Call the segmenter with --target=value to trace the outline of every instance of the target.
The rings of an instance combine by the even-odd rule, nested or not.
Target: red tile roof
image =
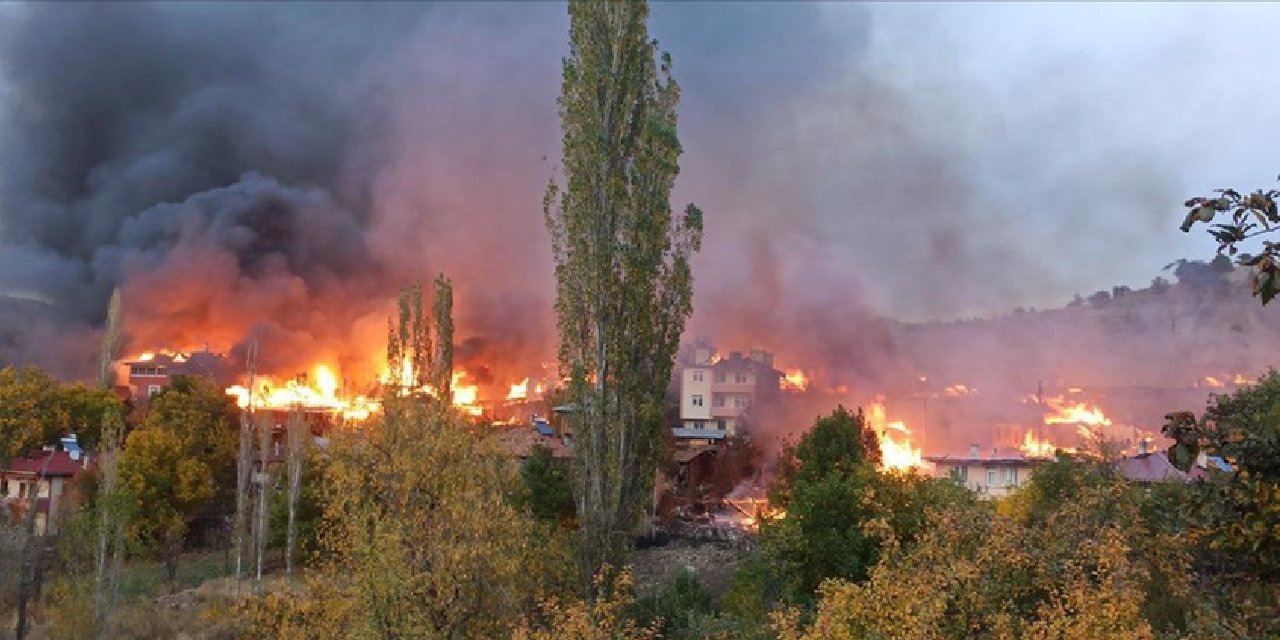
[[[73,476],[82,469],[81,462],[72,459],[69,453],[62,451],[41,451],[20,459],[13,460],[5,471],[12,473],[39,474],[43,467],[45,476]],[[45,459],[49,459],[47,468],[45,466]]]

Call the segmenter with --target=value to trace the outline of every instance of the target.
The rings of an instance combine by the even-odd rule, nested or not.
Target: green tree
[[[452,316],[453,300],[453,292],[451,280],[442,273],[436,277],[434,306],[435,326],[435,343],[436,349],[433,366],[433,385],[438,391],[440,398],[448,400],[452,397],[451,389],[453,369],[453,333],[454,329]]]
[[[865,463],[874,466],[880,464],[881,456],[877,436],[866,424],[865,418],[860,409],[855,414],[839,404],[831,415],[817,418],[813,426],[796,445],[786,445],[777,460],[777,475],[771,489],[770,504],[785,508],[790,504],[794,487],[797,483],[811,483],[834,472],[852,470]]]
[[[785,599],[795,603],[807,602],[823,579],[834,577],[862,580],[878,557],[879,541],[865,530],[864,525],[877,515],[873,500],[878,479],[876,468],[879,452],[876,435],[866,424],[862,412],[853,413],[841,406],[828,416],[819,417],[795,447],[786,447],[780,455],[778,476],[770,492],[771,505],[787,510],[782,519],[765,519],[761,524],[761,547],[781,583]]]
[[[89,388],[79,384],[66,385],[42,370],[34,367],[17,368],[7,367],[0,369],[0,462],[18,457],[43,445],[54,443],[58,438],[75,433],[86,448],[97,448],[103,414],[110,407],[120,404],[107,390]]]
[[[401,290],[397,302],[398,316],[388,318],[388,333],[387,358],[393,384],[400,386],[405,391],[414,391],[429,383],[432,379],[431,360],[433,355],[431,344],[429,321],[423,314],[422,286],[416,283]]]
[[[1277,205],[1280,195],[1279,189],[1263,190],[1242,194],[1232,189],[1217,189],[1212,196],[1193,197],[1185,202],[1188,212],[1181,226],[1182,232],[1189,232],[1196,223],[1211,225],[1208,232],[1218,243],[1219,258],[1223,252],[1236,258],[1236,264],[1253,269],[1252,292],[1265,305],[1280,292],[1280,242],[1264,239],[1268,237],[1274,238],[1280,227],[1280,210]],[[1240,252],[1253,239],[1259,239],[1255,253]],[[1212,224],[1221,215],[1226,221]]]
[[[232,482],[221,482],[234,468],[238,445],[237,437],[239,420],[239,410],[234,400],[212,381],[201,377],[174,376],[166,387],[150,399],[149,408],[141,428],[165,430],[178,438],[185,455],[203,462],[225,488],[230,489]]]
[[[681,151],[675,128],[679,89],[672,78],[670,55],[660,56],[647,31],[648,4],[641,2],[612,3],[576,1],[570,3],[570,51],[563,64],[562,93],[558,101],[563,133],[563,186],[551,181],[543,202],[556,265],[559,359],[562,375],[569,380],[567,394],[576,411],[570,417],[576,440],[576,486],[584,577],[594,576],[604,564],[621,564],[648,504],[661,443],[665,391],[684,324],[691,310],[692,284],[689,257],[701,247],[702,213],[691,204],[679,219],[671,213],[670,197]]]
[[[555,459],[550,448],[539,445],[533,448],[529,457],[522,464],[520,473],[521,481],[520,503],[537,519],[545,523],[564,524],[573,520],[575,509],[571,487],[566,466]]]
[[[1234,513],[1216,524],[1213,534],[1216,544],[1235,553],[1246,577],[1280,584],[1280,527],[1275,526],[1280,520],[1280,371],[1272,370],[1259,380],[1228,395],[1215,396],[1199,424],[1201,445],[1209,454],[1224,457],[1235,465],[1235,470],[1225,478],[1225,496]]]
[[[119,465],[119,481],[133,498],[131,527],[139,538],[160,544],[169,580],[175,581],[178,559],[189,521],[214,494],[213,477],[210,468],[198,454],[194,454],[176,433],[168,429],[152,427],[139,429],[129,435]]]

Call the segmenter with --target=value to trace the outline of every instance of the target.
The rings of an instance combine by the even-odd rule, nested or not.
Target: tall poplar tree
[[[672,215],[670,200],[681,150],[676,131],[679,88],[671,76],[671,60],[647,34],[647,3],[570,1],[570,53],[563,63],[562,93],[558,101],[563,133],[563,185],[552,181],[543,200],[555,258],[561,371],[570,380],[567,391],[575,410],[570,416],[576,439],[576,497],[580,526],[583,571],[593,575],[602,565],[622,563],[648,503],[661,442],[664,396],[684,324],[691,311],[692,290],[689,257],[701,247],[702,212],[690,204],[681,216]]]
[[[441,272],[435,280],[434,314],[435,318],[435,344],[436,350],[433,364],[434,386],[438,391],[440,398],[448,403],[452,397],[451,389],[453,369],[453,321],[452,317],[453,293],[451,280]]]

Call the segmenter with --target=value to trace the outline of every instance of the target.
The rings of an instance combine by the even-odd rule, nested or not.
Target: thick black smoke
[[[287,308],[368,284],[381,271],[365,243],[364,229],[370,215],[369,170],[381,131],[356,114],[376,112],[377,87],[366,81],[366,64],[410,31],[422,9],[385,7],[373,12],[354,5],[237,6],[120,4],[23,6],[5,23],[0,45],[4,99],[0,176],[0,294],[47,299],[46,320],[76,330],[100,322],[111,287],[125,283],[131,337],[155,346],[185,347],[204,340],[225,341],[259,319],[286,333],[310,333],[325,312],[332,323],[349,322],[359,307]],[[51,356],[47,341],[13,335],[0,345],[0,361],[35,361],[73,372],[77,367]],[[27,324],[25,317],[5,314],[0,325],[12,328]]]

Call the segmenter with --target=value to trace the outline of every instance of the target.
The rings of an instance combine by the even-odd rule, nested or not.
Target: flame
[[[798,369],[788,369],[785,373],[781,383],[783,389],[788,391],[803,392],[809,387],[809,381],[802,370]]]
[[[1213,376],[1205,376],[1203,380],[1206,385],[1212,388],[1221,388],[1225,385],[1221,380]]]
[[[483,407],[478,404],[479,390],[478,385],[466,385],[461,382],[468,375],[463,371],[454,371],[452,376],[451,393],[452,404],[466,414],[477,417],[483,415],[484,411]]]
[[[1094,426],[1109,426],[1113,423],[1096,405],[1092,405],[1082,402],[1067,402],[1060,396],[1044,398],[1050,412],[1044,416],[1044,424],[1048,425],[1059,424],[1076,424]]]
[[[886,469],[907,470],[914,468],[924,469],[921,448],[911,446],[911,432],[902,421],[887,422],[883,398],[879,398],[870,404],[866,416],[869,425],[878,436],[881,453],[881,466]],[[894,432],[897,436],[890,436],[890,431]]]
[[[974,395],[978,395],[978,389],[969,387],[966,385],[957,383],[947,387],[943,390],[943,395],[947,397],[957,397]]]
[[[1058,449],[1071,453],[1075,452],[1074,448],[1058,447],[1048,440],[1042,440],[1037,438],[1029,429],[1025,434],[1020,450],[1029,457],[1053,457]]]
[[[147,351],[149,352],[144,352],[137,356],[134,360],[137,361],[141,361],[145,362],[154,360],[156,354],[153,352]]]
[[[521,382],[510,385],[510,390],[507,396],[507,401],[518,401],[528,399],[528,393],[529,379],[525,378]]]
[[[769,501],[765,498],[754,498],[748,497],[735,499],[725,498],[724,502],[742,514],[743,518],[742,523],[745,528],[752,530],[757,530],[761,521],[766,520],[778,520],[786,517],[786,511],[780,508],[770,506]]]

